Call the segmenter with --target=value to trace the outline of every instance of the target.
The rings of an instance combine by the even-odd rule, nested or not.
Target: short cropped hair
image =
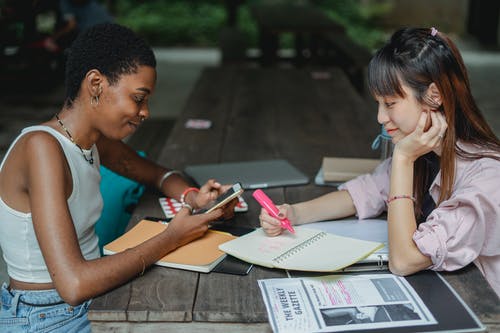
[[[65,105],[70,108],[79,94],[81,84],[89,70],[95,69],[99,70],[108,80],[111,85],[116,84],[122,75],[136,73],[139,66],[148,66],[156,68],[156,60],[153,52],[150,46],[130,29],[120,25],[112,23],[105,23],[96,25],[82,32],[73,43],[68,51],[65,73],[66,81],[66,88]]]

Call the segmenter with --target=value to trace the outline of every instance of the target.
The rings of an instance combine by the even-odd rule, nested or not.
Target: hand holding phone
[[[224,206],[232,200],[239,196],[243,193],[243,189],[240,183],[236,183],[226,191],[217,197],[215,200],[205,207],[196,211],[195,214],[208,213],[216,209]]]

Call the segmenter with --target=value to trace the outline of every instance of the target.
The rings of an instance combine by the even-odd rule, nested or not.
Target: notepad
[[[219,245],[219,249],[235,257],[248,262],[270,268],[277,268],[293,270],[325,272],[336,271],[353,264],[365,258],[375,251],[383,247],[383,243],[367,241],[337,235],[314,229],[298,226],[295,234],[284,232],[276,237],[270,237],[260,228],[248,234],[231,241]]]
[[[204,236],[193,241],[169,253],[158,261],[155,265],[207,273],[211,271],[214,267],[226,257],[225,253],[218,249],[219,244],[235,239],[236,237],[224,232],[209,230]],[[136,246],[145,241],[157,235],[166,229],[169,225],[156,222],[143,220],[123,235],[112,242],[104,246],[103,253],[106,255],[114,254]]]
[[[323,179],[325,182],[336,181],[346,181],[354,178],[360,175],[372,172],[380,163],[379,159],[350,158],[324,157],[322,163]]]

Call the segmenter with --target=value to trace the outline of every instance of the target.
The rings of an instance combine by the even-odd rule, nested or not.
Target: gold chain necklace
[[[64,124],[59,117],[58,114],[55,114],[55,118],[56,118],[59,124],[66,133],[69,138],[73,144],[75,144],[80,150],[84,158],[88,163],[93,164],[94,162],[94,160],[92,155],[93,153],[91,149],[90,153],[90,158],[87,158],[82,148],[79,144],[77,144],[67,128],[66,128]]]

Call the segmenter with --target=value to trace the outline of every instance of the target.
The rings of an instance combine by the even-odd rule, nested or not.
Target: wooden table
[[[213,68],[203,72],[170,136],[165,142],[158,158],[158,162],[182,170],[187,164],[222,162],[276,158],[285,158],[313,179],[324,156],[365,157],[377,157],[378,153],[370,149],[371,142],[378,132],[379,126],[376,122],[376,107],[367,106],[354,90],[340,69],[332,69],[329,73],[332,79],[314,80],[306,70]],[[95,332],[106,332],[112,328],[117,331],[154,332],[165,330],[199,331],[264,332],[270,331],[265,308],[257,283],[257,279],[285,277],[285,272],[255,266],[247,277],[214,273],[205,274],[153,266],[142,276],[94,300],[88,313]],[[444,274],[446,278],[483,322],[493,331],[500,328],[500,308],[497,297],[474,265],[460,271]],[[286,201],[291,203],[312,198],[333,189],[311,185],[266,189],[272,199],[279,203]],[[146,192],[134,213],[129,226],[146,216],[162,216],[157,193]],[[259,208],[248,191],[243,194],[249,205],[249,212],[238,214],[231,224],[257,227]],[[183,128],[187,118],[205,118],[214,121],[211,130],[196,130]]]

